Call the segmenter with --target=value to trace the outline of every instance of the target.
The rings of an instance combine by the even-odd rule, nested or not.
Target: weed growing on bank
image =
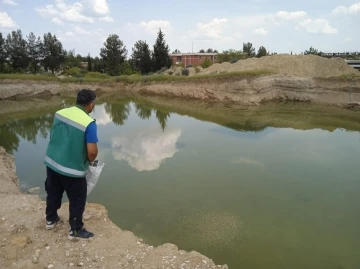
[[[192,76],[175,76],[164,74],[156,74],[144,76],[138,75],[123,75],[115,77],[111,77],[106,75],[97,75],[99,74],[92,75],[91,72],[83,77],[72,77],[60,78],[56,76],[50,75],[41,75],[19,74],[0,74],[0,80],[22,80],[45,81],[56,81],[62,83],[122,83],[129,84],[138,83],[161,82],[184,81],[194,81],[206,79],[226,78],[235,77],[251,77],[274,74],[273,72],[266,70],[252,70],[250,71],[244,71],[224,73]]]

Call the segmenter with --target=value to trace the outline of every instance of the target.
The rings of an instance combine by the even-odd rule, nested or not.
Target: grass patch
[[[60,79],[53,75],[43,75],[25,74],[0,74],[0,80],[10,79],[17,80],[27,80],[44,81],[59,81]]]
[[[359,70],[359,74],[344,74],[339,76],[338,78],[348,80],[346,79],[360,78],[360,72]]]
[[[58,77],[51,75],[41,75],[19,74],[0,74],[0,80],[8,79],[19,80],[49,81],[57,81],[63,83],[101,83],[99,84],[108,83],[122,83],[131,84],[135,83],[160,82],[187,81],[193,81],[207,79],[225,78],[236,77],[253,77],[257,76],[274,74],[275,73],[267,70],[252,70],[250,71],[244,71],[224,73],[203,75],[191,76],[175,76],[164,74],[157,75],[159,74],[145,76],[135,75],[123,75],[116,77],[111,77],[103,74],[99,75],[94,75],[89,72],[90,76],[86,75],[83,77],[78,78],[76,77],[60,79]]]

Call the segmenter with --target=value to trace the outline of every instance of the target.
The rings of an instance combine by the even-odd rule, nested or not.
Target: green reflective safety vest
[[[95,120],[89,116],[89,114],[79,106],[74,106],[72,107],[63,109],[56,112],[50,135],[50,139],[46,153],[44,164],[53,170],[63,175],[73,177],[84,177],[89,166],[87,158],[87,150],[85,136],[85,132],[88,125]]]

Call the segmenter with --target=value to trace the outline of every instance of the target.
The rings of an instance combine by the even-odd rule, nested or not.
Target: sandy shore
[[[68,219],[68,205],[64,204],[59,212],[62,222],[52,231],[45,230],[44,216],[45,204],[38,196],[21,193],[18,188],[18,180],[15,167],[14,157],[6,153],[4,149],[0,147],[0,247],[0,268],[32,269],[45,268],[53,268],[57,269],[81,267],[86,268],[144,268],[148,269],[169,268],[189,269],[194,268],[229,268],[225,265],[216,266],[212,260],[194,251],[188,252],[180,250],[173,244],[166,244],[156,247],[145,244],[142,240],[130,232],[121,230],[108,217],[106,209],[102,206],[97,204],[87,204],[84,216],[85,226],[95,233],[96,237],[90,241],[79,241],[75,242],[67,240],[67,234],[69,230]]]

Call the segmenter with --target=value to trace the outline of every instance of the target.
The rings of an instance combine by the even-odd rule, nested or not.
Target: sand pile
[[[212,74],[226,72],[246,71],[250,70],[263,69],[269,70],[281,74],[289,76],[310,77],[323,77],[323,78],[340,76],[346,74],[360,74],[357,70],[348,65],[342,58],[331,58],[329,59],[313,55],[301,55],[297,56],[289,55],[275,55],[273,56],[268,56],[260,58],[253,58],[239,61],[233,64],[229,63],[216,64],[204,70],[201,74]]]

